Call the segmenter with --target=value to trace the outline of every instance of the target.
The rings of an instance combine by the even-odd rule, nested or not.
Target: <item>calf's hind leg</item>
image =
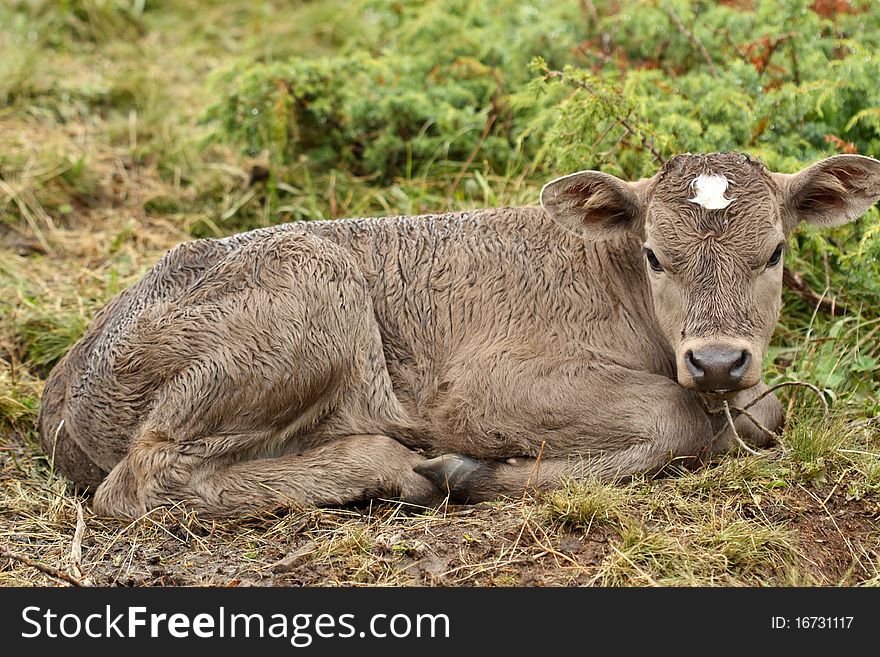
[[[115,356],[126,351],[133,341],[138,341],[138,327],[144,323],[143,318],[191,288],[205,272],[213,267],[232,249],[231,245],[215,240],[197,240],[182,244],[168,252],[140,281],[115,297],[96,313],[84,335],[51,371],[42,395],[37,423],[42,447],[52,466],[78,485],[94,491],[127,451],[130,439],[141,419],[141,408],[148,404],[156,383],[149,375],[134,376],[119,382]],[[124,383],[132,383],[135,387],[130,389]]]
[[[416,505],[435,505],[443,498],[435,487],[412,469],[425,459],[391,438],[380,435],[356,435],[336,439],[300,454],[233,462],[212,460],[184,454],[175,446],[162,441],[152,446],[143,441],[116,467],[96,493],[94,507],[97,514],[121,517],[137,517],[158,506],[180,504],[211,516],[232,516],[250,512],[286,507],[303,507],[339,505],[372,498],[397,499]]]
[[[315,236],[281,231],[254,239],[217,263],[192,289],[143,318],[116,364],[118,379],[133,389],[153,388],[153,403],[132,437],[129,449],[95,494],[95,510],[100,513],[132,517],[160,505],[181,503],[212,515],[226,515],[286,505],[340,504],[368,497],[403,497],[416,502],[429,501],[435,488],[412,470],[422,459],[389,436],[407,424],[406,415],[393,393],[365,281],[355,262],[339,247]]]

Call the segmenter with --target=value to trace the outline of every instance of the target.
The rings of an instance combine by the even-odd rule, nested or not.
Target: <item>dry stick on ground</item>
[[[22,563],[43,573],[55,579],[66,582],[74,586],[81,587],[89,586],[85,582],[58,569],[53,567],[31,559],[23,555],[11,551],[0,545],[0,557],[4,557]]]
[[[83,509],[79,500],[75,500],[76,512],[76,526],[71,545],[71,558],[73,574],[78,578],[83,578],[82,563],[82,541],[86,527],[83,515]],[[82,583],[85,583],[85,578]]]
[[[666,11],[675,26],[683,35],[687,37],[698,50],[708,65],[711,74],[715,79],[719,78],[719,74],[709,53],[700,39],[690,30],[688,30],[672,7],[666,7]]]

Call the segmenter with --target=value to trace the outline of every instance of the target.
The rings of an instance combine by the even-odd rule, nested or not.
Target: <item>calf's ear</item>
[[[644,229],[645,199],[650,178],[631,183],[598,171],[583,171],[556,179],[546,184],[541,191],[541,205],[550,217],[568,229],[581,234],[606,234],[619,231],[642,233]]]
[[[820,226],[837,226],[858,218],[880,199],[880,161],[869,157],[854,155],[839,155],[829,157],[794,174],[772,174],[780,188],[785,212],[785,231],[791,231],[799,221],[803,221]]]

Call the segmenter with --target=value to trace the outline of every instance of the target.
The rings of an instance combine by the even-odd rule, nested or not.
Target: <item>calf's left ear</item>
[[[785,209],[785,230],[790,231],[801,221],[828,227],[844,224],[859,217],[880,199],[880,161],[869,157],[854,155],[838,155],[829,157],[794,174],[772,174],[780,188]]]
[[[550,181],[543,188],[541,194],[541,205],[550,217],[563,226],[579,234],[599,236],[621,231],[638,233],[643,230],[645,194],[650,178],[631,183],[598,171],[582,171]]]

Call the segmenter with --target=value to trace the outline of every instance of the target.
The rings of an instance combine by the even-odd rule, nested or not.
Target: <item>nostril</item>
[[[731,376],[738,380],[742,378],[750,367],[752,357],[751,354],[748,350],[742,350],[738,360],[733,365],[730,370]]]
[[[692,350],[688,350],[685,355],[685,362],[689,371],[694,378],[698,378],[704,375],[704,370],[698,358]]]

